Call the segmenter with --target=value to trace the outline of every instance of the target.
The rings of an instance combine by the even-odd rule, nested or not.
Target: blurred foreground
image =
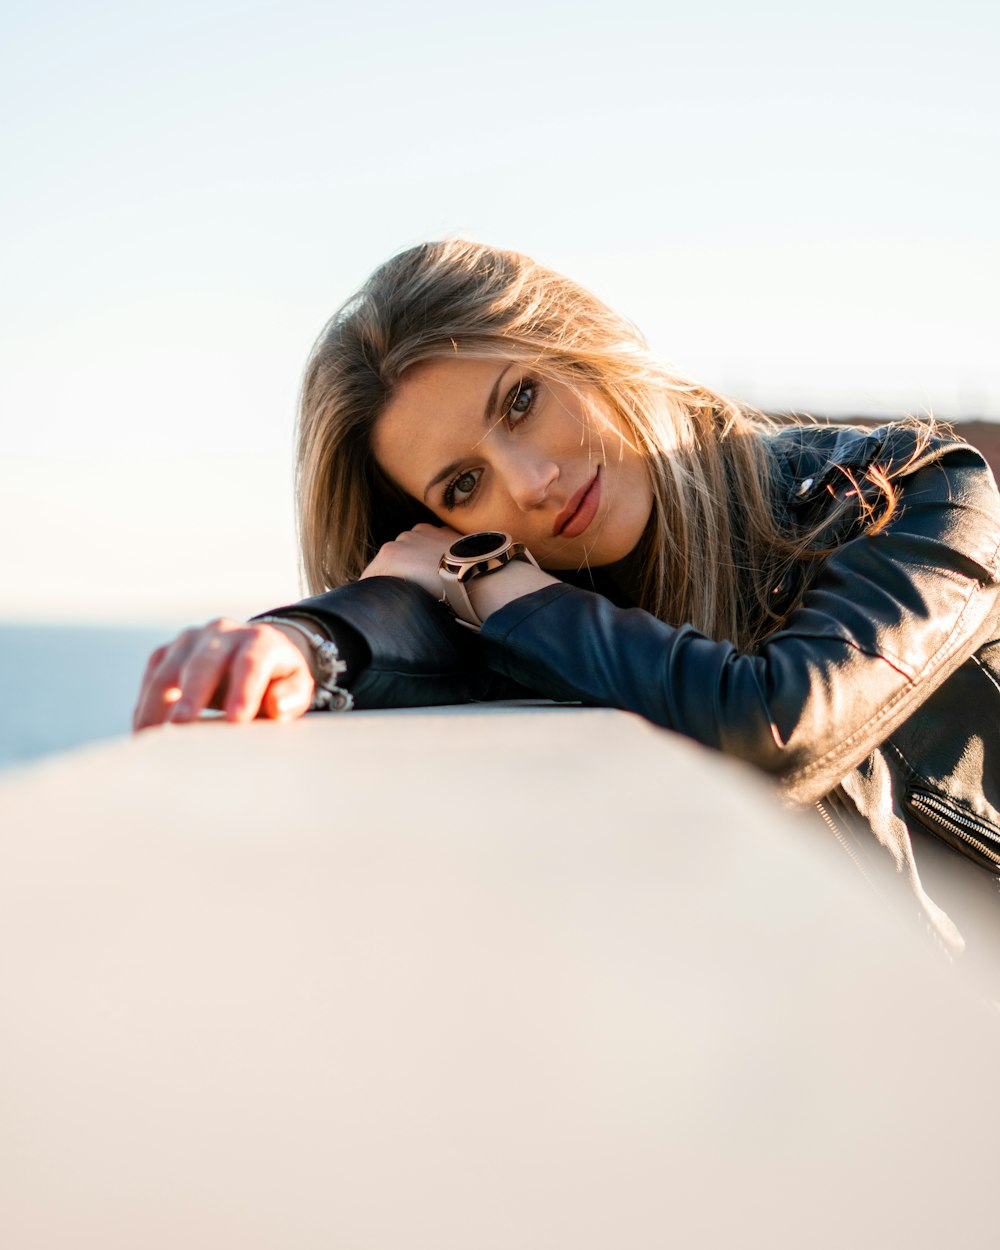
[[[996,1244],[994,1176],[1000,1133],[1000,1096],[982,1076],[999,1038],[984,988],[924,942],[906,892],[877,894],[815,823],[781,810],[765,783],[739,766],[620,712],[503,706],[313,717],[287,726],[206,724],[161,730],[38,765],[0,783],[0,1112],[0,1235],[5,1246],[38,1250],[218,1250],[470,1250],[701,1247],[992,1247]]]

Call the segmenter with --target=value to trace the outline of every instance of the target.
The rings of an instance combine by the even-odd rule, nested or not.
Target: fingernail
[[[189,701],[182,699],[176,703],[170,715],[171,721],[185,721],[190,719],[193,711],[193,707]]]
[[[296,711],[299,707],[301,702],[299,696],[293,695],[287,695],[277,700],[277,708],[280,714],[288,714]]]

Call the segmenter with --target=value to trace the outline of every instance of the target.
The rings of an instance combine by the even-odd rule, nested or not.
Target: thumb
[[[273,680],[269,685],[261,704],[261,710],[265,717],[277,720],[289,720],[300,716],[309,710],[314,688],[314,682],[308,670],[303,667],[290,675]]]

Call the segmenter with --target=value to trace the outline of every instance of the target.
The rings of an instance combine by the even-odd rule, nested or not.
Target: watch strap
[[[439,568],[439,573],[443,586],[442,602],[451,610],[457,622],[477,632],[481,629],[483,622],[473,606],[466,585],[477,578],[491,575],[499,571],[515,560],[521,560],[538,567],[537,562],[524,544],[510,539],[503,549],[483,558],[468,558],[453,556],[450,549],[442,558]]]
[[[441,601],[449,608],[458,623],[478,632],[483,623],[472,605],[464,579],[442,567],[439,571],[443,586],[443,596]]]

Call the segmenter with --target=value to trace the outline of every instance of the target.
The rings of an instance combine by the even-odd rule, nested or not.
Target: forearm
[[[484,666],[474,634],[456,624],[447,609],[420,588],[398,577],[372,577],[280,608],[265,615],[301,616],[324,630],[338,646],[347,665],[342,683],[351,691],[357,708],[424,706],[523,696],[534,694]]]
[[[501,569],[486,576],[475,578],[467,584],[469,599],[481,620],[485,620],[492,614],[518,599],[544,587],[560,585],[557,579],[534,565],[520,559],[511,561]]]

